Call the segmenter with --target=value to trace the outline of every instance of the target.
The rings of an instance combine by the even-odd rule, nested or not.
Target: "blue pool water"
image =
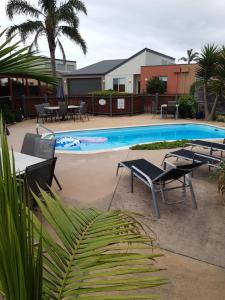
[[[127,147],[138,144],[151,142],[176,140],[187,139],[216,139],[225,138],[225,129],[221,129],[216,127],[198,124],[176,124],[172,125],[163,125],[141,126],[122,128],[110,129],[90,130],[56,133],[57,144],[56,147],[57,150],[78,151],[78,152],[87,151],[89,152],[106,150]],[[66,143],[60,143],[65,137]],[[75,141],[71,143],[71,139]]]

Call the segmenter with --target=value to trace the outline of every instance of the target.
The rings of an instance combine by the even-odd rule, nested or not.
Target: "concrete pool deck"
[[[185,206],[178,205],[169,207],[161,206],[161,217],[159,221],[152,217],[152,207],[149,192],[141,183],[135,181],[135,188],[133,196],[129,191],[129,177],[125,170],[121,171],[120,176],[116,178],[115,173],[117,163],[123,160],[142,157],[150,160],[159,165],[166,150],[154,151],[138,151],[122,150],[111,152],[87,155],[78,155],[58,154],[56,173],[58,178],[62,184],[63,189],[60,193],[65,203],[72,206],[87,207],[96,207],[103,210],[112,209],[124,209],[144,213],[143,221],[152,228],[160,246],[170,251],[161,250],[165,255],[160,261],[160,265],[168,270],[159,275],[167,277],[171,283],[160,288],[161,299],[168,300],[185,300],[190,299],[203,300],[225,300],[224,288],[225,276],[225,269],[218,266],[225,266],[225,253],[223,237],[224,233],[225,215],[224,207],[221,199],[217,193],[216,182],[210,180],[205,166],[194,176],[193,181],[199,206],[198,211],[193,211],[189,205]],[[58,123],[46,123],[47,127],[55,131],[124,126],[169,123],[184,123],[184,120],[178,120],[170,119],[164,120],[148,115],[113,117],[91,117],[90,121],[78,122],[69,121]],[[20,151],[24,134],[28,132],[35,132],[35,120],[29,120],[10,126],[9,142],[13,145],[14,151]],[[221,126],[222,123],[212,123]]]

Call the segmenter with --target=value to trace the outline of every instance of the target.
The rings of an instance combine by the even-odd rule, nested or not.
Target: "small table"
[[[161,106],[160,113],[162,119],[163,117],[163,110],[166,109],[167,110],[168,105],[166,104],[162,104]],[[175,107],[176,107],[175,118],[176,119],[178,119],[179,113],[179,104],[176,104]],[[166,114],[167,116],[167,111]]]
[[[49,107],[44,107],[45,110],[52,111],[58,111],[59,110],[59,106],[47,106]],[[72,105],[68,105],[68,107],[66,108],[71,109],[76,109],[80,108],[80,106]]]
[[[35,164],[45,161],[45,159],[40,158],[33,156],[32,156],[18,152],[14,152],[15,169],[16,173],[17,174],[21,174],[25,173],[26,168]],[[12,158],[11,156],[11,160],[12,162]]]

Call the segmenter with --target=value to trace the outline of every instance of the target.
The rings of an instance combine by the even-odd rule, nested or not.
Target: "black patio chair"
[[[172,151],[170,152],[165,155],[163,160],[162,162],[162,166],[165,160],[170,157],[174,157],[178,159],[182,159],[194,162],[202,162],[208,165],[210,170],[211,167],[218,168],[223,159],[210,155],[207,155],[202,153],[196,152],[186,149],[178,149],[180,150]]]
[[[135,160],[120,162],[117,167],[117,175],[120,168],[124,167],[131,172],[131,191],[133,194],[133,178],[136,177],[144,183],[149,187],[151,191],[154,209],[156,214],[157,218],[160,218],[160,213],[156,196],[156,193],[160,192],[162,196],[163,201],[166,202],[164,194],[164,191],[167,191],[180,188],[183,190],[184,200],[171,203],[166,203],[170,204],[183,202],[186,198],[186,188],[189,188],[191,193],[192,199],[193,208],[197,210],[197,204],[194,192],[192,185],[191,177],[189,175],[194,169],[205,163],[199,162],[180,166],[176,166],[172,165],[172,168],[168,170],[161,169],[148,161],[144,159]],[[173,182],[177,181],[182,184],[178,186],[166,187]],[[165,163],[168,164],[168,162]]]
[[[51,187],[54,174],[54,171],[57,158],[52,158],[28,167],[26,168],[24,178],[25,186],[29,201],[33,201],[32,206],[35,206],[35,200],[32,195],[31,190],[36,196],[40,195],[40,189],[45,190],[43,191],[50,192],[49,187]]]
[[[29,155],[34,156],[48,160],[49,159],[51,159],[55,157],[55,146],[56,140],[54,139],[42,139],[40,135],[35,134],[31,133],[27,133],[24,138],[21,150],[21,154],[22,153]],[[60,190],[62,190],[62,187],[59,182],[55,174],[53,174],[54,179],[56,182]]]
[[[221,157],[223,156],[223,152],[225,152],[225,140],[224,138],[223,143],[214,142],[202,140],[194,140],[187,143],[187,145],[191,146],[193,150],[194,147],[201,147],[205,149],[209,149],[210,150],[210,154],[213,154],[214,151],[220,151],[221,153]]]
[[[47,118],[50,118],[52,122],[53,114],[52,112],[47,112],[45,108],[45,107],[49,106],[49,103],[43,103],[41,104],[34,105],[35,107],[36,113],[37,123],[39,123],[39,119],[41,119],[43,123],[49,119]]]
[[[64,120],[68,117],[68,106],[65,102],[61,102],[59,105],[59,110],[58,108],[57,116],[59,121]]]

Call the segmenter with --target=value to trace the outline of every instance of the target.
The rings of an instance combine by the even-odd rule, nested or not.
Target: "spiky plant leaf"
[[[13,42],[14,36],[5,39],[0,45],[0,75],[9,76],[25,76],[29,78],[33,78],[50,84],[57,84],[56,78],[53,77],[50,70],[49,70],[44,67],[46,60],[46,58],[42,56],[39,56],[37,51],[30,51],[29,47],[21,47],[21,41]],[[0,35],[3,39],[4,30]]]
[[[13,161],[13,153],[9,153],[6,137],[3,128],[2,121],[0,121],[0,147],[1,151],[0,160],[0,284],[1,292],[7,300],[24,299],[24,300],[39,299],[42,293],[42,244],[39,236],[37,236],[39,243],[35,250],[34,246],[33,221],[32,214],[26,205],[27,203],[23,188],[20,180],[18,180]]]
[[[160,269],[155,266],[155,258],[160,255],[153,253],[152,240],[149,236],[143,235],[141,232],[140,226],[134,218],[128,214],[119,211],[107,212],[100,212],[94,209],[85,209],[69,208],[64,205],[56,194],[52,197],[42,191],[42,196],[44,200],[44,204],[40,199],[36,197],[38,204],[43,215],[51,228],[57,237],[55,241],[46,230],[42,229],[44,253],[44,272],[43,291],[48,298],[53,299],[72,299],[76,298],[83,299],[152,299],[157,297],[151,293],[139,294],[134,295],[134,291],[138,291],[165,284],[166,280],[155,275]],[[36,217],[34,220],[37,232],[39,235],[41,226],[39,221]]]

